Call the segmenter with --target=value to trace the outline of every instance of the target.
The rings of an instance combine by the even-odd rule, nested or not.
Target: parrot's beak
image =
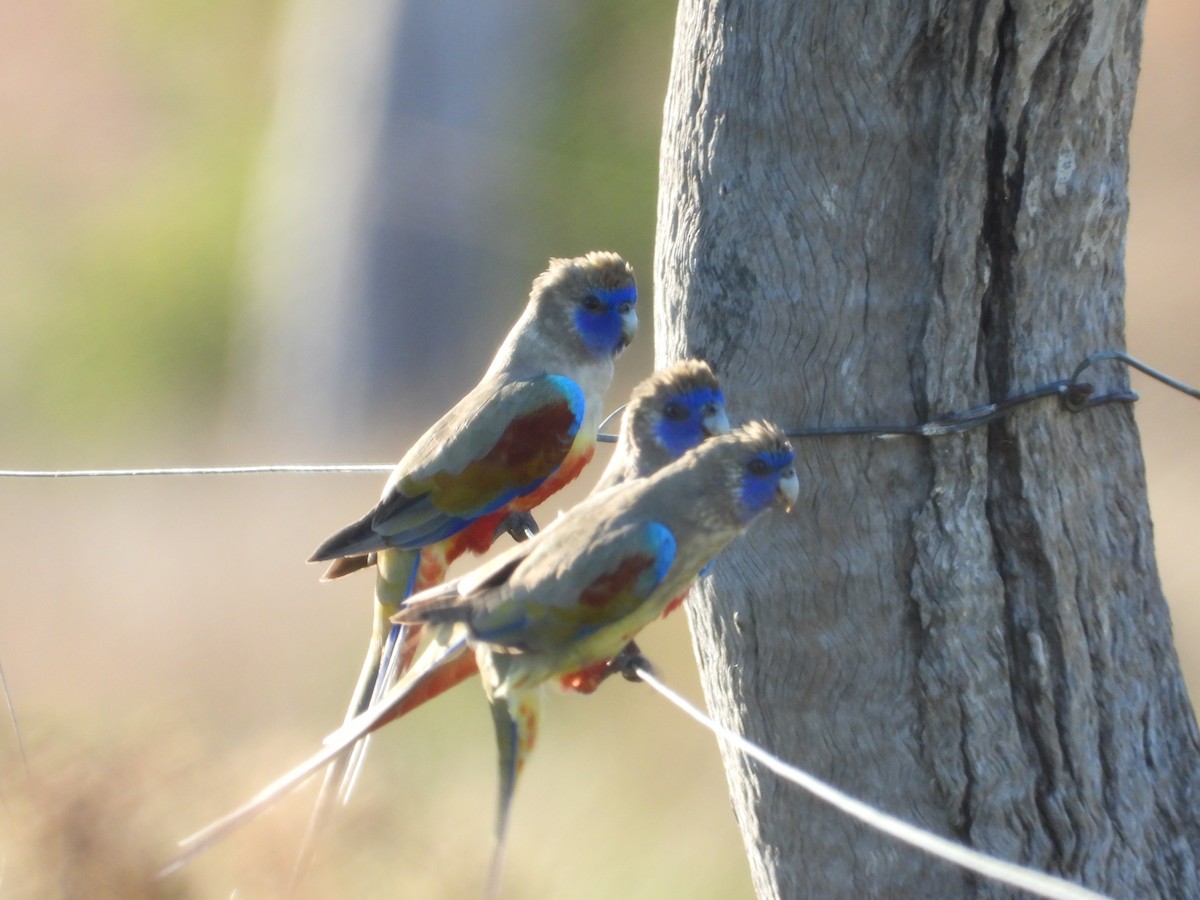
[[[785,510],[790,513],[798,498],[799,492],[799,480],[793,467],[780,477],[777,489],[777,495],[781,500]]]
[[[628,310],[621,311],[621,340],[616,351],[618,354],[622,351],[632,342],[638,331],[638,321],[636,309],[630,304]]]
[[[729,433],[732,429],[724,408],[715,406],[707,410],[702,424],[707,437]]]

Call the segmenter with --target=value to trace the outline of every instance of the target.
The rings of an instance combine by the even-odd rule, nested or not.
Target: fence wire
[[[637,667],[637,675],[654,690],[714,734],[784,778],[867,825],[926,852],[984,876],[1044,897],[1066,900],[1097,900],[1104,896],[1060,878],[993,857],[924,830],[851,797],[714,721],[658,680],[647,666]],[[1086,371],[1104,361],[1118,361],[1192,398],[1200,399],[1200,391],[1121,351],[1104,349],[1083,359],[1068,377],[1051,381],[998,401],[941,415],[923,423],[790,428],[784,433],[796,439],[843,436],[888,439],[906,437],[936,438],[966,432],[1011,414],[1015,409],[1057,397],[1063,410],[1072,413],[1111,403],[1132,403],[1139,399],[1135,391],[1120,389],[1097,394],[1094,384],[1081,380]],[[2,478],[68,478],[274,474],[339,474],[388,473],[395,467],[391,464],[358,465],[263,465],[255,466],[50,470],[0,470]],[[0,683],[26,771],[29,763],[6,679],[0,665]],[[603,421],[597,441],[613,443],[618,436],[604,430],[624,407],[620,407]]]
[[[994,857],[927,831],[860,801],[794,765],[788,763],[714,720],[656,678],[651,669],[645,666],[636,666],[635,671],[638,677],[665,699],[708,730],[718,739],[730,743],[742,753],[759,762],[776,774],[866,825],[918,849],[981,875],[1053,900],[1103,900],[1104,896],[1064,879]]]
[[[851,425],[820,427],[797,427],[784,431],[788,437],[800,439],[837,436],[864,436],[884,439],[911,436],[934,438],[969,431],[1008,415],[1016,409],[1049,398],[1060,398],[1062,407],[1071,413],[1111,403],[1133,403],[1139,398],[1136,392],[1125,389],[1096,394],[1095,386],[1081,380],[1083,374],[1098,362],[1109,360],[1119,361],[1193,398],[1200,399],[1200,391],[1121,351],[1107,350],[1092,354],[1079,363],[1069,377],[1048,382],[1008,398],[964,410],[944,414],[924,423]],[[248,466],[56,470],[0,470],[0,478],[83,478],[106,477],[241,475],[252,474],[341,474],[386,473],[392,471],[394,464],[343,464],[319,465],[290,464]],[[622,405],[604,420],[596,441],[615,444],[618,435],[602,430],[624,410]]]

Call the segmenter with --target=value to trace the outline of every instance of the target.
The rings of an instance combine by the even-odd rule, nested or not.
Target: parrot
[[[376,571],[374,626],[371,641],[346,716],[347,721],[363,711],[410,662],[417,636],[388,621],[406,596],[439,582],[451,562],[465,552],[484,553],[505,528],[515,530],[514,522],[534,530],[528,511],[575,478],[593,455],[603,400],[613,376],[615,359],[637,333],[636,284],[631,266],[614,252],[593,252],[572,259],[551,259],[547,269],[534,280],[527,305],[505,339],[480,382],[414,443],[392,472],[375,507],[319,545],[308,561],[330,563],[321,580],[331,580],[374,564]],[[348,799],[365,752],[365,742],[329,768],[298,862],[300,869],[335,784],[343,802]]]
[[[712,435],[727,433],[730,429],[724,406],[724,397],[715,374],[707,362],[688,360],[665,368],[648,379],[633,393],[618,439],[618,446],[593,491],[597,492],[628,480],[648,476]],[[560,678],[560,688],[579,693],[593,693],[600,683],[616,671],[630,672],[634,662],[646,663],[632,640],[617,656]],[[664,609],[664,617],[679,607],[690,589],[690,585]]]
[[[723,394],[718,380],[710,365],[702,360],[692,359],[678,362],[657,371],[636,386],[627,405],[613,455],[592,491],[596,493],[626,481],[645,477],[678,458],[707,438],[730,431]]]
[[[710,436],[727,433],[730,427],[719,382],[708,363],[700,360],[686,360],[671,365],[651,375],[636,386],[625,409],[616,446],[608,464],[592,491],[596,493],[630,480],[648,476]],[[452,665],[447,664],[410,694],[399,714],[407,713],[478,672],[471,654],[463,654]],[[564,690],[590,694],[610,675],[622,668],[605,659],[586,670],[566,675],[559,682]],[[620,660],[628,671],[628,663],[641,658],[635,644],[623,649]]]
[[[472,654],[480,671],[499,746],[500,777],[495,846],[488,878],[488,895],[496,894],[515,784],[537,738],[539,685],[613,657],[689,585],[708,562],[767,511],[778,506],[790,510],[800,493],[793,449],[781,430],[770,423],[755,421],[705,441],[655,473],[594,493],[527,541],[513,547],[464,576],[410,596],[401,605],[393,621],[430,628],[434,636],[419,659],[375,704],[327,737],[323,749],[263,789],[255,798],[181,842],[182,852],[161,874],[167,873],[274,802],[369,733],[396,717],[408,694],[463,654]]]

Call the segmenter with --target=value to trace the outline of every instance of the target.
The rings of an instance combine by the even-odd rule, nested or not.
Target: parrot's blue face
[[[632,340],[637,330],[636,304],[637,300],[636,285],[631,284],[615,289],[596,289],[581,298],[574,314],[574,321],[588,350],[598,356],[614,356],[621,352]]]
[[[663,448],[674,458],[680,457],[687,451],[697,446],[706,438],[714,435],[727,433],[730,429],[725,410],[723,394],[719,388],[699,387],[674,395],[662,406],[654,428],[655,437]]]
[[[782,495],[789,509],[798,492],[798,483],[794,465],[795,455],[791,447],[786,445],[781,449],[760,452],[749,459],[745,465],[742,475],[740,493],[743,521],[752,518],[776,501],[777,496]]]

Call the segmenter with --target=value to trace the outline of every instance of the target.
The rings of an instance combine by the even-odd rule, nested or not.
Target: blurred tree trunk
[[[343,441],[347,432],[360,436],[379,426],[379,397],[390,410],[419,383],[420,420],[455,400],[479,377],[536,273],[516,258],[520,222],[495,214],[515,166],[528,104],[570,18],[571,10],[547,0],[486,4],[457,0],[435,3],[374,0],[349,6],[329,0],[290,0],[283,8],[277,95],[253,198],[247,248],[249,297],[238,360],[242,407],[262,430],[312,440],[315,421]],[[465,320],[497,327],[460,328]]]
[[[735,417],[766,416],[788,427],[925,420],[1063,378],[1093,350],[1122,346],[1127,153],[1141,34],[1142,4],[983,2],[915,4],[883,0],[771,4],[683,0],[663,131],[656,279],[657,361],[702,354],[717,365]],[[1002,857],[1065,875],[1118,897],[1200,897],[1200,740],[1180,674],[1155,564],[1138,437],[1131,407],[1116,404],[1072,415],[1048,400],[967,434],[934,440],[821,439],[797,445],[803,492],[797,512],[758,528],[717,564],[689,606],[707,699],[718,717],[767,747],[892,813]],[[860,827],[732,754],[725,764],[760,897],[993,897],[1007,892]],[[1106,367],[1092,374],[1101,390],[1126,386],[1124,372]]]

